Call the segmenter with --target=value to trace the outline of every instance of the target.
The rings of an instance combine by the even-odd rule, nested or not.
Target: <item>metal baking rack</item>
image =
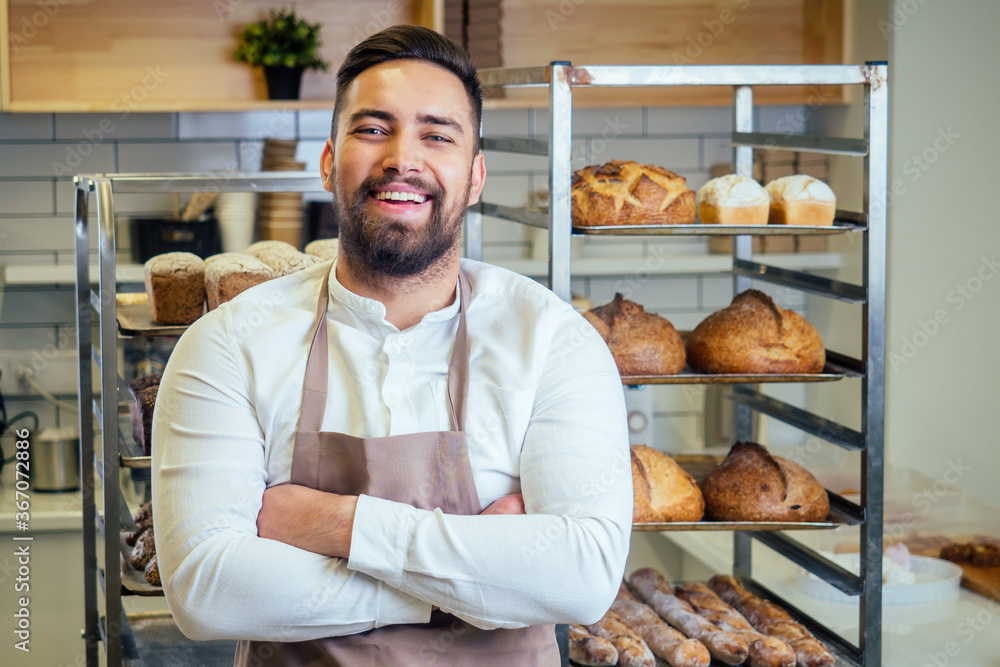
[[[466,230],[466,257],[483,259],[483,215],[549,230],[548,286],[565,301],[570,301],[572,234],[631,235],[733,235],[732,270],[736,294],[750,288],[754,279],[861,306],[863,310],[861,338],[863,350],[860,360],[833,353],[839,367],[858,379],[863,427],[858,431],[760,393],[756,384],[761,378],[748,377],[735,385],[735,436],[741,440],[750,440],[753,412],[763,413],[850,451],[861,451],[862,506],[831,494],[832,504],[853,523],[859,524],[864,548],[860,576],[852,574],[780,531],[735,531],[733,552],[734,572],[750,590],[779,603],[837,653],[841,664],[872,666],[881,664],[881,576],[883,515],[885,304],[888,67],[883,61],[852,65],[758,66],[573,66],[567,62],[554,62],[546,66],[479,70],[484,87],[540,87],[548,89],[549,139],[483,137],[483,149],[548,157],[549,205],[546,212],[483,202],[468,211]],[[570,203],[573,90],[581,86],[732,86],[734,115],[732,138],[736,174],[753,177],[753,147],[860,157],[864,207],[862,211],[838,211],[832,227],[672,225],[585,228],[572,225]],[[864,137],[850,138],[754,132],[754,86],[856,86],[864,89]],[[859,600],[859,642],[856,646],[772,593],[752,576],[751,541],[756,540]],[[862,284],[858,285],[768,265],[753,259],[752,236],[768,234],[842,234],[860,235],[865,253]],[[685,378],[660,376],[660,382],[711,382],[708,376]],[[625,384],[655,383],[655,378],[622,378]]]
[[[162,596],[162,589],[147,583],[142,573],[131,568],[122,534],[136,527],[119,483],[120,468],[149,469],[151,460],[120,427],[120,415],[128,413],[130,396],[118,368],[117,342],[124,336],[180,336],[187,327],[163,327],[150,322],[146,304],[118,303],[116,271],[116,235],[114,195],[140,193],[255,192],[323,192],[322,179],[299,172],[266,172],[258,173],[201,173],[80,175],[75,178],[75,210],[77,326],[83,532],[86,664],[90,667],[101,665],[98,648],[103,642],[107,665],[144,664],[217,664],[235,653],[235,642],[194,642],[182,637],[168,613],[151,620],[148,615],[134,615],[132,624],[122,605],[122,595]],[[96,211],[98,227],[98,276],[90,276],[90,226],[91,204]],[[98,396],[92,390],[93,367],[102,379]],[[100,448],[94,448],[95,422],[100,433]],[[104,567],[99,566],[98,549],[102,550]],[[93,340],[92,327],[97,325],[98,339]],[[102,397],[115,397],[109,405]]]

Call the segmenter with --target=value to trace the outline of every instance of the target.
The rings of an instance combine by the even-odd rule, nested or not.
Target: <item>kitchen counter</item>
[[[67,530],[82,531],[81,496],[79,489],[67,492],[44,492],[32,490],[29,479],[29,494],[30,531],[63,531]],[[0,532],[14,531],[14,516],[16,511],[15,464],[13,462],[4,466],[0,479]]]

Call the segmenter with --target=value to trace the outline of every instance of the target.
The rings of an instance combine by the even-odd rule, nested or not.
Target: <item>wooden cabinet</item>
[[[348,50],[366,36],[395,23],[414,23],[444,30],[444,0],[297,0],[296,11],[309,20],[323,23],[324,57],[332,63],[331,72],[306,72],[300,102],[268,102],[262,72],[232,59],[239,27],[263,17],[276,0],[173,0],[159,3],[130,0],[0,0],[0,110],[36,112],[232,111],[284,108],[331,108],[335,85],[334,72]],[[503,0],[501,22],[504,67],[545,65],[555,60],[576,64],[840,64],[843,53],[844,0]],[[730,104],[727,88],[649,90],[609,89],[581,90],[576,102],[585,106],[632,106],[640,99],[645,106]],[[842,101],[840,87],[812,88],[780,87],[757,91],[758,103],[828,103]],[[515,90],[505,99],[487,100],[487,108],[546,106],[541,90]]]

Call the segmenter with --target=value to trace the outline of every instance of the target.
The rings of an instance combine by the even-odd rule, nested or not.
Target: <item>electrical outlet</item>
[[[655,437],[653,393],[648,386],[625,388],[625,400],[628,418],[629,440],[630,444],[644,444],[653,447],[658,446]]]

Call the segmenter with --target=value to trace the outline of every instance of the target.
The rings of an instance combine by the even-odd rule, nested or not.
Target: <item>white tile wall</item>
[[[589,162],[593,164],[602,163],[613,159],[634,160],[643,164],[659,165],[676,172],[687,170],[698,170],[700,166],[700,148],[698,138],[690,138],[674,139],[666,138],[654,140],[647,138],[634,139],[626,138],[605,141],[601,137],[589,139]]]
[[[298,131],[296,113],[287,111],[272,110],[268,111],[234,113],[179,113],[178,137],[183,140],[218,138],[239,138],[252,137],[260,140],[270,138],[295,139]]]
[[[75,246],[75,241],[72,223],[64,217],[0,217],[0,253],[7,254],[11,252],[49,250],[72,250]]]
[[[530,115],[528,110],[486,110],[483,115],[483,136],[526,137],[530,135]]]
[[[0,141],[16,140],[20,141],[35,140],[52,140],[54,135],[53,124],[53,114],[22,114],[0,113]]]
[[[36,324],[67,323],[75,321],[75,310],[74,305],[75,293],[72,288],[49,289],[12,287],[8,286],[0,294],[0,321],[4,324]]]
[[[129,114],[122,119],[121,114],[54,114],[55,136],[57,140],[77,141],[82,140],[120,140],[135,139],[139,140],[162,139],[172,139],[176,137],[176,115],[167,113]]]
[[[52,214],[55,208],[54,195],[54,185],[51,180],[28,181],[10,180],[8,181],[0,181],[0,206],[2,206],[2,213],[6,215],[39,214]],[[4,159],[5,161],[7,154],[5,148]]]
[[[93,143],[87,139],[74,143],[5,143],[3,149],[3,158],[0,162],[0,177],[44,177],[48,178],[67,177],[75,173],[100,173],[114,170],[114,146],[110,143]]]
[[[714,132],[727,131],[732,127],[733,119],[732,108],[728,107],[672,107],[650,108],[647,111],[648,134],[653,135],[678,134],[700,134]]]
[[[234,170],[238,164],[236,145],[232,142],[219,141],[215,142],[171,142],[159,143],[147,142],[123,143],[118,145],[118,170],[123,173],[148,173],[225,170]]]

